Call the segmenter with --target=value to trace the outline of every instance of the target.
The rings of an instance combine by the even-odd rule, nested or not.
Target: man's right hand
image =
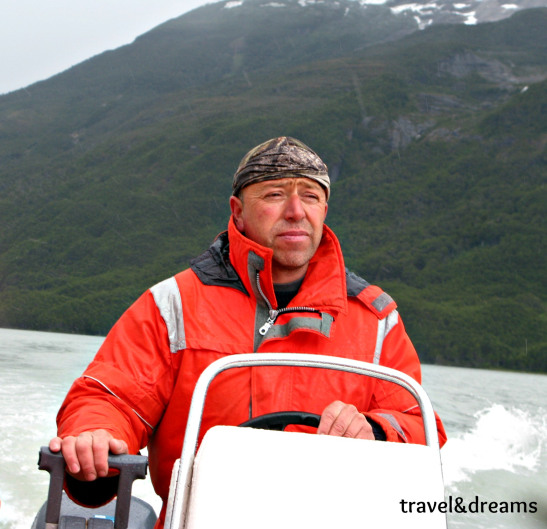
[[[84,432],[77,436],[68,436],[64,438],[56,437],[52,439],[49,444],[50,450],[54,452],[61,450],[66,463],[67,471],[78,480],[85,481],[92,481],[99,477],[107,477],[109,468],[108,465],[108,458],[109,452],[116,455],[128,453],[128,448],[126,442],[115,438],[106,430],[101,429],[97,430]]]

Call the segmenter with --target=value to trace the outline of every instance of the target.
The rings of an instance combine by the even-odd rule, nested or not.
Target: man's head
[[[264,143],[252,150],[243,158],[234,177],[233,190],[230,205],[236,227],[250,239],[273,250],[272,272],[274,283],[286,283],[302,278],[306,271],[309,263],[320,243],[328,206],[329,180],[326,166],[313,151],[297,140],[281,137]]]

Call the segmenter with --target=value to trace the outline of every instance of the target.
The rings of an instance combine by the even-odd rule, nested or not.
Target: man
[[[403,371],[420,382],[420,363],[390,296],[345,269],[339,242],[324,222],[327,213],[330,184],[326,166],[315,152],[298,140],[284,136],[262,143],[244,157],[234,176],[229,225],[204,254],[192,261],[190,268],[151,288],[119,319],[83,376],[74,383],[58,415],[58,436],[50,441],[50,449],[63,452],[69,472],[79,480],[91,482],[108,474],[107,453],[134,453],[148,444],[151,476],[157,493],[166,501],[173,462],[180,454],[191,395],[198,376],[213,361],[225,355],[254,352],[294,352],[333,355],[377,363]],[[223,372],[211,385],[203,414],[202,433],[215,424],[237,424],[268,412],[298,410],[320,414],[319,434],[415,443],[424,443],[422,422],[416,402],[405,390],[386,382],[334,371],[286,367],[259,367]],[[77,481],[70,479],[69,488],[76,497],[83,498]],[[447,439],[439,419],[438,428],[441,445]]]

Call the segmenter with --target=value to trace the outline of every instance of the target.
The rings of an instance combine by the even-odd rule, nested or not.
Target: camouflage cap
[[[291,177],[305,177],[316,181],[325,189],[327,201],[330,193],[330,181],[327,166],[315,152],[299,140],[289,137],[279,137],[267,141],[254,148],[244,156],[233,178],[233,195],[237,195],[244,186],[263,181]]]

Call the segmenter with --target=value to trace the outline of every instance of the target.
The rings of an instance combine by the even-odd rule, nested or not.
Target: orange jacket
[[[86,430],[103,428],[127,442],[132,454],[148,444],[151,476],[157,493],[166,501],[173,462],[180,455],[192,391],[199,375],[213,361],[225,355],[255,352],[292,352],[331,355],[378,363],[404,372],[420,382],[421,374],[419,360],[395,308],[395,302],[385,293],[345,269],[340,246],[332,231],[325,226],[322,242],[311,262],[302,286],[288,307],[306,307],[314,310],[280,313],[263,335],[259,333],[276,305],[271,273],[272,251],[244,237],[230,220],[228,230],[219,236],[206,253],[192,261],[190,268],[148,290],[124,314],[112,329],[93,361],[71,389],[58,415],[59,436],[76,435]],[[287,367],[256,367],[228,371],[219,375],[210,387],[203,415],[202,433],[215,424],[237,425],[255,416],[276,411],[298,410],[320,414],[334,399],[351,403],[381,426],[389,441],[424,443],[422,422],[415,400],[404,390],[390,383],[336,371]],[[447,440],[442,424],[437,420],[441,445]]]

